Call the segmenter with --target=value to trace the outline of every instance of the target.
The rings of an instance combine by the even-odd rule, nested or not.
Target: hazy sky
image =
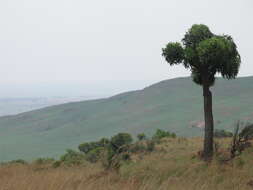
[[[83,95],[87,90],[91,93],[116,92],[124,90],[140,88],[164,79],[190,75],[183,67],[169,67],[161,56],[161,49],[167,42],[180,40],[188,28],[195,23],[207,24],[214,33],[232,35],[237,45],[242,58],[242,64],[239,76],[253,75],[253,52],[252,48],[253,20],[253,0],[247,0],[123,0],[0,0],[0,6],[0,96],[16,95],[20,94],[27,96],[35,94],[32,89],[38,93],[38,88],[46,94],[53,90],[55,95],[69,91],[68,87],[74,83],[78,89],[82,86],[82,91],[76,91],[77,95]],[[56,90],[58,84],[64,92]]]

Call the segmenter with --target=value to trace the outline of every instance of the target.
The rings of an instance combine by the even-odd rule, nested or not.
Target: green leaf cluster
[[[202,85],[204,81],[206,85],[211,86],[215,83],[215,74],[221,74],[223,78],[231,79],[236,77],[238,73],[241,61],[240,56],[237,50],[237,47],[233,40],[231,36],[225,35],[219,35],[213,34],[207,26],[202,24],[195,24],[187,31],[181,43],[177,42],[171,42],[167,44],[165,48],[162,49],[162,54],[165,58],[167,62],[171,65],[183,64],[185,68],[189,68],[192,73],[192,78],[195,83]]]

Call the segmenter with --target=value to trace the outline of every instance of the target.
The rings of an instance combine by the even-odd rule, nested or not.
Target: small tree
[[[209,88],[214,84],[215,80],[215,76],[218,72],[223,77],[227,79],[232,79],[237,76],[241,60],[236,45],[231,37],[227,35],[216,35],[212,33],[206,25],[200,24],[198,25],[196,24],[191,27],[182,40],[183,44],[182,46],[179,42],[173,43],[172,42],[168,43],[166,47],[162,49],[163,53],[162,54],[165,58],[167,62],[171,65],[183,64],[184,67],[191,70],[192,78],[195,83],[202,86],[203,90],[204,102],[205,133],[204,144],[204,148],[203,155],[205,159],[210,158],[213,154],[213,124],[212,101],[212,94]]]
[[[113,169],[111,168],[118,169],[120,166],[120,162],[122,159],[122,155],[125,159],[126,158],[128,154],[127,153],[129,149],[129,145],[131,144],[133,140],[131,135],[127,133],[119,133],[111,138],[110,141],[109,145],[107,147],[107,159],[106,164],[104,164],[107,169]]]
[[[122,146],[131,144],[133,140],[131,135],[127,133],[120,133],[116,135],[111,138],[110,143],[113,149],[116,150],[120,149]]]

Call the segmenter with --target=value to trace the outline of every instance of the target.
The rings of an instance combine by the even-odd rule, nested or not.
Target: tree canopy
[[[192,73],[192,78],[195,83],[202,85],[203,83],[203,77],[200,75],[205,75],[207,79],[208,86],[212,86],[215,81],[215,74],[221,74],[225,78],[230,79],[235,78],[238,73],[241,60],[238,52],[237,47],[233,40],[231,36],[225,35],[217,35],[212,33],[206,25],[200,24],[195,24],[187,32],[182,40],[182,44],[178,42],[172,42],[168,43],[166,47],[162,49],[163,53],[162,54],[165,58],[167,62],[171,65],[183,64],[185,68],[190,69]]]

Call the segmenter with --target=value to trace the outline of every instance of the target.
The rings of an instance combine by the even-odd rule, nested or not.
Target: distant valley
[[[13,115],[34,110],[44,108],[50,106],[57,105],[65,103],[81,101],[90,99],[94,99],[94,97],[89,96],[85,97],[81,96],[82,97],[26,97],[6,98],[0,98],[0,116],[11,115]]]

